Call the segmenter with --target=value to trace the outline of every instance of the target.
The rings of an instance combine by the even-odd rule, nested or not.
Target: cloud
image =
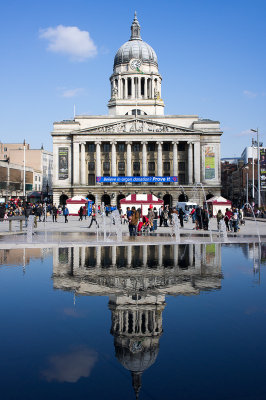
[[[81,31],[78,27],[72,26],[67,26],[59,25],[54,28],[50,27],[45,29],[41,29],[39,35],[40,38],[48,40],[48,50],[56,53],[68,55],[72,61],[77,61],[81,62],[86,60],[87,58],[91,58],[97,55],[97,48],[90,36],[89,32],[85,31]]]
[[[246,90],[243,91],[244,96],[250,99],[256,98],[258,95],[258,93],[256,93]]]
[[[42,371],[42,376],[49,382],[53,381],[62,382],[67,382],[74,383],[78,381],[81,377],[85,377],[85,378],[89,376],[98,358],[97,353],[93,350],[89,349],[85,347],[82,347],[64,354],[51,356],[49,359],[49,365],[46,370]]]
[[[82,88],[76,88],[74,89],[67,89],[63,90],[62,94],[61,95],[62,97],[67,98],[75,97],[79,95],[83,92],[84,92],[84,89]]]
[[[237,134],[235,135],[239,137],[242,136],[250,136],[252,133],[249,128],[248,130],[244,130]]]

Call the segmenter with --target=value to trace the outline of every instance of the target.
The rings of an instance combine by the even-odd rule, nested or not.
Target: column
[[[121,76],[119,76],[118,81],[118,89],[117,87],[118,91],[118,96],[116,97],[121,98],[122,98],[122,83]]]
[[[115,268],[116,264],[116,246],[112,246],[112,266],[114,266]]]
[[[163,263],[163,246],[164,245],[160,244],[158,246],[158,263],[159,267],[162,267]]]
[[[58,150],[58,146],[57,144],[53,144],[53,185],[56,186],[58,185],[59,180],[58,171],[59,173],[59,168],[58,161],[59,163]],[[22,172],[22,182],[23,180],[23,170]],[[71,153],[70,151],[69,153]]]
[[[141,78],[140,77],[136,78],[138,79],[138,98],[141,98]]]
[[[143,78],[145,79],[144,82],[144,98],[147,99],[147,78]]]
[[[127,146],[127,176],[131,176],[132,172],[131,171],[131,166],[132,162],[131,157],[131,146],[132,142],[126,142]]]
[[[101,246],[97,246],[96,249],[96,267],[100,267],[101,265]]]
[[[82,246],[81,249],[81,267],[85,267],[85,257],[86,259],[85,254],[85,250],[86,250],[85,246]]]
[[[134,77],[132,77],[131,80],[131,94],[132,92],[131,98],[135,98],[135,86]]]
[[[85,142],[82,142],[81,145],[81,183],[82,185],[86,185],[86,173],[85,156]]]
[[[117,142],[111,142],[112,148],[112,157],[111,161],[112,165],[111,170],[111,174],[112,176],[116,176],[116,146]]]
[[[128,79],[126,76],[125,81],[125,97],[123,98],[128,99]]]
[[[158,146],[157,151],[157,174],[158,176],[162,176],[162,146],[163,142],[156,142]]]
[[[193,163],[192,154],[192,143],[190,142],[188,142],[188,184],[192,184],[192,175],[193,171],[192,167]]]
[[[194,145],[194,175],[195,183],[197,183],[201,182],[200,173],[201,169],[200,154],[200,142],[195,142]]]
[[[142,174],[143,176],[147,176],[147,146],[146,148],[147,143],[148,142],[144,141],[140,143],[142,143]]]
[[[142,247],[143,251],[142,256],[142,262],[144,267],[146,267],[147,263],[147,257],[148,259],[147,255],[147,251],[148,247],[147,245],[143,245]]]
[[[154,99],[154,84],[153,75],[151,78],[151,98]]]
[[[97,142],[95,143],[96,145],[96,177],[100,177],[101,175],[101,152],[100,145],[101,147],[101,142]]]
[[[173,176],[178,176],[178,167],[177,152],[177,148],[178,142],[172,142],[173,146]],[[175,182],[175,185],[179,184],[177,183],[179,182]]]
[[[131,267],[132,261],[132,246],[129,246],[128,244],[127,249],[127,266],[130,267]]]
[[[78,142],[74,142],[73,145],[73,158],[74,176],[74,185],[78,185],[80,184],[79,175],[79,144]]]
[[[79,247],[77,246],[76,245],[73,249],[73,271],[75,275],[75,271],[79,268]]]

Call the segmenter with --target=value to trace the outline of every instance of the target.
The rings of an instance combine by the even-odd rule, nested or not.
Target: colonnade
[[[73,143],[73,185],[87,185],[86,170],[86,163],[85,150],[86,142],[79,142],[77,141]],[[187,180],[187,184],[197,183],[201,181],[200,176],[200,141],[191,142],[193,141],[187,141]],[[154,172],[159,176],[163,176],[163,141],[156,141],[157,151],[157,170]],[[117,141],[110,141],[111,147],[111,176],[117,176]],[[126,141],[126,176],[132,176],[132,141]],[[172,171],[169,171],[171,176],[178,176],[178,144],[181,141],[172,141],[173,166]],[[143,176],[147,176],[148,173],[147,168],[148,163],[147,160],[147,151],[148,141],[141,141],[142,148],[141,153],[142,157],[142,168],[139,169]],[[101,153],[101,144],[107,142],[95,141],[96,149],[96,176],[102,176],[102,171],[101,164],[102,160]]]
[[[161,89],[160,78],[156,76],[138,76],[134,75],[121,77],[120,75],[113,78],[111,87],[112,91],[111,97],[115,97],[119,99],[152,99],[156,97],[155,92],[160,95]]]

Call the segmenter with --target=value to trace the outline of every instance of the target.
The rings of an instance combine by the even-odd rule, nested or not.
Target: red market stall
[[[66,204],[68,208],[69,212],[69,215],[76,216],[78,216],[78,212],[81,206],[86,208],[86,211],[88,209],[88,204],[89,200],[82,196],[73,196],[75,197],[66,200]],[[86,216],[87,215],[87,211],[86,212]]]
[[[125,198],[120,200],[120,205],[122,209],[123,214],[126,214],[126,211],[127,207],[131,207],[130,208],[134,206],[136,209],[140,208],[141,210],[141,215],[147,216],[149,207],[150,207],[154,208],[155,206],[158,211],[160,207],[164,205],[164,201],[151,194],[131,194]]]
[[[232,202],[226,199],[221,196],[215,196],[206,201],[210,215],[215,216],[216,216],[220,209],[224,216],[227,207],[228,208],[230,209],[232,206]]]

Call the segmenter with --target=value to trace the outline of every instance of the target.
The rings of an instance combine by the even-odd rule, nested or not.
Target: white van
[[[194,202],[177,202],[177,209],[181,208],[187,216],[188,215],[189,215],[192,209],[192,208],[196,208],[198,205]]]

